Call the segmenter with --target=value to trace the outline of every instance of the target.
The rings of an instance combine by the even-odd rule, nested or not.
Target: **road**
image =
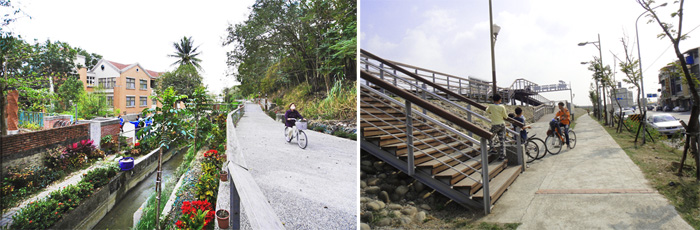
[[[306,149],[300,149],[294,140],[290,143],[285,142],[283,134],[284,124],[275,121],[263,112],[258,104],[248,103],[245,107],[245,116],[240,120],[236,130],[245,160],[254,179],[287,229],[357,229],[358,187],[357,164],[358,160],[357,149],[358,142],[307,130],[308,144]],[[249,228],[245,221],[245,207],[243,207],[242,228]]]

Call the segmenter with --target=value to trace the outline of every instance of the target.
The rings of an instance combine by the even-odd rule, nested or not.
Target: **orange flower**
[[[71,200],[72,199],[69,199],[69,203]]]
[[[56,215],[59,213],[57,212],[53,213]]]
[[[59,206],[63,205],[62,201],[61,203],[60,201]]]

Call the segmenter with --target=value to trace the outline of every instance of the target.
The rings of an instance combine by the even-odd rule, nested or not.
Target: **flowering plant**
[[[212,205],[208,201],[204,200],[205,201],[184,201],[182,207],[181,206],[182,214],[179,219],[176,223],[177,229],[195,229],[197,230],[202,229],[206,226],[212,221],[214,217],[214,213]]]

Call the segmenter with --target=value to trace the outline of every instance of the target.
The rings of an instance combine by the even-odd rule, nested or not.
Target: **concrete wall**
[[[7,136],[3,136],[1,145],[2,169],[4,175],[7,166],[25,163],[31,166],[38,166],[43,165],[43,160],[46,150],[55,147],[68,145],[89,138],[89,124],[82,124],[78,125],[70,126],[65,127]]]
[[[158,161],[159,149],[156,149],[145,156],[137,159],[133,169],[128,171],[118,173],[109,183],[101,188],[82,203],[77,208],[63,216],[64,217],[51,227],[53,229],[91,229],[113,208],[115,204],[122,200],[126,193],[144,179],[156,170]],[[169,160],[176,151],[163,152],[163,162]]]

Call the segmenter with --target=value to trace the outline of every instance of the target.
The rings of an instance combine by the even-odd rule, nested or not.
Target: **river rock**
[[[388,210],[384,209],[383,209],[379,211],[378,214],[380,216],[388,216],[389,212]]]
[[[396,202],[400,200],[401,200],[399,196],[395,193],[392,193],[390,196],[391,200],[395,201]]]
[[[390,212],[390,216],[397,217],[398,217],[402,216],[401,212],[398,210],[394,210]]]
[[[360,169],[363,171],[367,173],[368,173],[372,174],[376,172],[374,168],[370,166],[366,166],[362,165],[361,164]]]
[[[361,203],[366,203],[370,201],[370,198],[366,197],[361,197],[360,199]]]
[[[414,188],[417,193],[421,193],[424,189],[424,185],[420,182],[419,181],[415,181],[413,185]]]
[[[386,207],[386,204],[382,201],[374,201],[380,205],[380,209],[382,209]]]
[[[408,188],[405,186],[401,185],[396,188],[395,193],[400,197],[402,197],[408,192]]]
[[[382,161],[378,161],[374,162],[373,166],[374,166],[376,170],[380,171],[384,168],[382,167],[386,164]]]
[[[386,191],[391,194],[392,193],[393,193],[396,188],[397,187],[389,184],[384,183],[379,185],[378,186],[382,189],[380,190]]]
[[[390,203],[391,201],[389,196],[387,192],[385,191],[381,191],[379,194],[379,196],[380,200],[381,200],[386,203]]]
[[[412,216],[417,213],[417,208],[413,207],[409,207],[402,209],[401,212],[402,213],[405,215],[410,216]]]
[[[381,205],[375,201],[373,202],[367,203],[366,207],[367,207],[368,210],[373,211],[377,211],[381,209]]]
[[[364,171],[360,171],[360,179],[365,179],[366,177],[366,173]]]
[[[386,207],[389,209],[394,210],[398,210],[402,209],[402,206],[398,204],[390,204]]]
[[[363,188],[367,187],[367,183],[363,180],[361,180],[360,185],[361,189],[365,189]]]
[[[419,224],[423,223],[423,222],[426,218],[426,213],[423,211],[421,211],[417,213],[414,218],[415,222]]]
[[[377,186],[370,186],[365,188],[365,192],[369,194],[376,194],[380,192],[382,190]]]
[[[411,223],[412,221],[410,217],[405,216],[401,216],[399,219],[400,223],[403,225],[407,225]]]
[[[380,220],[375,224],[378,226],[387,226],[391,225],[391,219],[389,218],[384,218]]]
[[[419,207],[424,210],[430,211],[431,209],[431,207],[427,204],[421,204]]]
[[[377,177],[381,179],[386,179],[387,177],[388,176],[384,173],[382,173],[377,176]]]
[[[370,212],[362,212],[361,215],[361,221],[366,222],[370,222],[373,218],[373,214]]]
[[[365,223],[361,223],[360,228],[360,230],[369,230],[371,229],[369,225]]]
[[[361,166],[372,166],[372,162],[368,160],[365,160],[361,161]]]
[[[372,186],[376,186],[381,183],[381,179],[379,178],[369,178],[367,181],[367,185]]]

